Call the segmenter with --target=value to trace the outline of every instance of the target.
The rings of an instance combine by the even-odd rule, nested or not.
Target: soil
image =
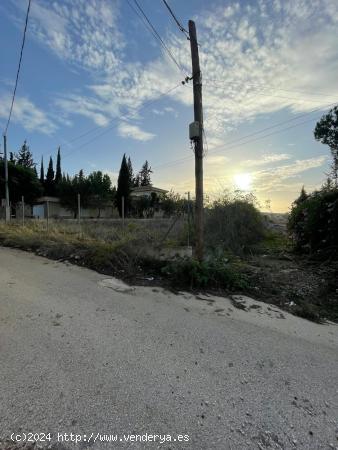
[[[270,303],[304,318],[319,322],[328,320],[338,322],[338,262],[321,262],[286,252],[279,255],[260,255],[250,258],[245,270],[249,280],[251,295],[262,301]]]

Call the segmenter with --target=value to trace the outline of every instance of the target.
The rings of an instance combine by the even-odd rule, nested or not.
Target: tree
[[[61,205],[65,208],[73,213],[75,218],[77,217],[78,209],[78,194],[80,194],[81,208],[87,208],[90,204],[90,192],[88,179],[84,175],[83,170],[80,170],[79,174],[71,178],[68,174],[63,176],[61,180],[56,187],[56,191],[58,196],[59,196]]]
[[[294,202],[295,205],[299,205],[303,203],[307,200],[308,196],[308,195],[305,190],[304,186],[303,185],[299,196]]]
[[[139,187],[140,185],[140,174],[138,173],[134,178],[133,183],[133,187]]]
[[[330,148],[333,160],[331,168],[332,170],[332,176],[335,183],[335,187],[338,187],[338,106],[336,106],[330,110],[328,114],[324,115],[317,123],[314,132],[315,139],[326,145],[328,145]]]
[[[18,164],[15,164],[9,161],[8,163],[9,185],[10,200],[13,205],[21,201],[21,197],[24,196],[26,203],[31,203],[37,198],[42,195],[42,188],[37,177],[32,168],[28,168]],[[0,161],[0,198],[4,198],[5,196],[4,160]]]
[[[44,185],[45,179],[44,168],[43,157],[41,157],[40,174],[40,181],[41,185]]]
[[[122,217],[122,197],[124,197],[124,211],[125,217],[129,211],[130,201],[130,187],[129,180],[130,182],[129,171],[128,166],[125,154],[124,153],[122,160],[118,178],[116,196],[116,205],[118,209],[120,217]]]
[[[100,218],[101,209],[111,200],[112,195],[111,186],[111,182],[110,177],[106,174],[103,175],[101,171],[93,171],[88,177],[89,188],[90,196],[90,205],[95,208],[98,208],[98,218]]]
[[[151,185],[151,179],[150,175],[152,172],[151,168],[149,165],[148,161],[146,160],[142,167],[141,171],[140,172],[140,186],[147,186]]]
[[[33,160],[33,156],[30,150],[26,140],[25,140],[19,152],[16,156],[17,164],[27,168],[34,168],[35,164]]]
[[[10,152],[10,154],[9,161],[14,164],[16,163],[16,160],[14,155],[13,152]]]
[[[134,176],[132,164],[130,157],[128,157],[127,163],[129,175],[129,182],[130,188],[134,187]]]
[[[55,184],[58,184],[61,180],[62,178],[61,163],[60,147],[58,148],[57,157],[56,169],[55,176]]]
[[[47,195],[53,196],[55,193],[54,175],[53,162],[52,157],[50,157],[48,168],[46,176],[45,185],[45,190]]]
[[[289,216],[288,225],[288,229],[292,234],[295,249],[303,253],[317,253],[318,256],[324,259],[331,258],[338,259],[338,189],[327,190],[325,187],[313,192],[303,202],[299,203],[294,202]]]

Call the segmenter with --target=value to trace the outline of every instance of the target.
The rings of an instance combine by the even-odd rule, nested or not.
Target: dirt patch
[[[322,263],[288,253],[279,256],[267,255],[256,256],[249,260],[245,270],[249,280],[251,294],[260,300],[273,304],[294,314],[313,321],[320,322],[327,320],[338,322],[338,263],[330,262]]]

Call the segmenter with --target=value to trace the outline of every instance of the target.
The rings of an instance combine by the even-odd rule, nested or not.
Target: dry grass
[[[150,242],[155,244],[163,242],[166,244],[174,243],[177,245],[184,245],[186,239],[185,234],[185,224],[183,220],[177,221],[168,236],[166,236],[168,230],[173,222],[173,219],[143,220],[126,220],[124,227],[121,220],[84,220],[79,224],[74,220],[59,220],[51,219],[48,224],[45,220],[26,220],[24,227],[19,221],[13,221],[8,225],[0,220],[0,235],[3,237],[10,236],[22,239],[34,239],[70,243],[88,242],[113,243],[123,240],[141,240],[148,243]]]
[[[83,221],[80,225],[75,221],[49,221],[48,230],[46,221],[36,220],[31,220],[26,222],[25,226],[18,222],[7,224],[0,222],[0,244],[34,252],[40,255],[59,260],[67,260],[93,269],[103,273],[115,275],[124,278],[132,278],[158,264],[154,256],[160,247],[175,245],[180,245],[184,239],[184,223],[177,224],[176,229],[164,240],[163,240],[172,221],[128,221],[123,228],[121,221]]]

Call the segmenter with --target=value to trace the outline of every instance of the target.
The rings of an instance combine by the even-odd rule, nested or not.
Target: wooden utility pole
[[[193,90],[194,100],[194,119],[198,124],[198,135],[194,138],[195,164],[195,194],[196,198],[195,203],[195,223],[196,239],[195,256],[199,261],[203,261],[204,247],[204,222],[203,199],[203,118],[202,95],[202,78],[200,68],[198,46],[195,23],[191,19],[189,22],[189,33],[191,49],[192,67]]]
[[[78,192],[77,197],[77,204],[78,210],[77,215],[78,223],[80,226],[81,216],[81,204],[80,195]]]
[[[125,199],[123,195],[122,198],[122,225],[123,230],[124,232],[125,220]]]
[[[187,193],[188,199],[187,208],[188,226],[187,241],[187,245],[189,248],[190,244],[190,191],[188,191]]]
[[[9,198],[8,177],[8,169],[7,148],[7,138],[6,134],[3,135],[4,143],[4,156],[5,176],[5,220],[7,224],[10,220],[10,209]]]
[[[49,202],[47,199],[46,205],[47,221],[47,233],[49,230]]]
[[[25,207],[24,196],[21,197],[22,214],[22,226],[24,226],[25,222]]]

